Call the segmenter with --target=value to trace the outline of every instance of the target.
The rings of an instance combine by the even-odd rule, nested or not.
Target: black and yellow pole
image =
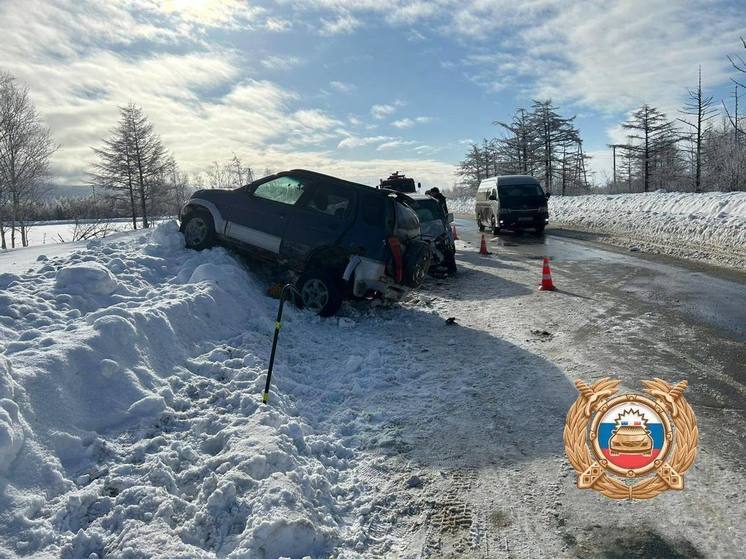
[[[264,404],[268,404],[272,372],[276,353],[276,349],[279,335],[282,325],[281,323],[284,305],[285,300],[288,292],[294,292],[299,296],[301,295],[292,284],[286,284],[283,288],[280,295],[280,301],[275,324],[274,335],[267,375],[265,387],[262,400]]]

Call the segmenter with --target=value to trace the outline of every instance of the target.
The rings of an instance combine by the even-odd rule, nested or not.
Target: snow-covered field
[[[686,492],[629,507],[574,488],[574,475],[564,459],[561,440],[564,416],[576,394],[570,378],[597,379],[610,363],[595,338],[579,346],[573,333],[613,331],[619,354],[651,361],[652,330],[666,340],[652,314],[628,310],[615,322],[618,301],[536,291],[540,261],[479,257],[473,248],[459,241],[461,274],[450,282],[438,282],[394,307],[346,303],[339,318],[325,319],[286,306],[269,406],[260,403],[277,303],[264,295],[267,284],[226,250],[187,251],[174,221],[150,231],[122,234],[44,255],[0,269],[0,557],[126,558],[431,557],[555,557],[585,554],[599,537],[593,526],[627,526],[635,538],[684,538],[722,558],[745,543],[737,529],[744,478],[713,450],[704,453],[691,471]],[[703,422],[703,448],[713,449],[720,431]],[[679,376],[681,371],[658,368],[658,374]],[[444,323],[448,316],[459,317],[456,326]],[[630,375],[618,362],[613,370]],[[559,353],[550,361],[547,347]],[[563,282],[562,267],[554,275]]]
[[[71,242],[74,236],[76,225],[74,221],[70,220],[62,220],[58,221],[37,222],[28,227],[28,246],[50,245]],[[84,228],[89,224],[97,223],[99,228],[105,228],[107,235],[123,231],[132,230],[131,219],[127,218],[121,218],[98,222],[91,220],[79,220],[79,227]],[[9,233],[6,233],[6,241],[9,245]],[[156,219],[154,223],[160,223],[163,219]]]
[[[746,266],[746,192],[681,193],[661,191],[644,194],[595,195],[579,196],[554,196],[549,201],[550,225],[604,234],[613,242],[637,250],[663,253],[681,257],[705,260],[740,268]],[[474,207],[474,199],[459,199],[448,202],[453,211],[472,215]]]

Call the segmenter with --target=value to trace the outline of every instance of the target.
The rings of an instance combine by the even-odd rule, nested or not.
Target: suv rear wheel
[[[321,316],[326,317],[334,315],[338,310],[341,305],[343,297],[340,282],[331,272],[320,270],[311,270],[301,275],[296,285],[301,297],[296,297],[296,302],[300,308],[305,308],[317,313]]]
[[[188,214],[183,222],[180,229],[184,236],[186,247],[196,250],[202,250],[210,247],[214,244],[215,234],[214,224],[212,218],[209,213],[202,211],[196,211]]]
[[[432,255],[430,247],[428,243],[423,241],[411,240],[408,245],[404,258],[404,282],[407,286],[415,288],[420,286],[423,282],[429,268]]]

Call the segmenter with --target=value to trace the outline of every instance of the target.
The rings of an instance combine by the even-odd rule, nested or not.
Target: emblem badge
[[[672,385],[660,379],[641,381],[648,395],[630,393],[617,396],[619,381],[606,378],[589,385],[578,379],[575,383],[580,395],[568,412],[564,433],[564,443],[568,460],[578,474],[577,484],[580,489],[592,488],[613,499],[649,499],[669,489],[683,490],[683,474],[693,463],[697,448],[698,430],[693,410],[682,394],[689,383],[683,381]]]

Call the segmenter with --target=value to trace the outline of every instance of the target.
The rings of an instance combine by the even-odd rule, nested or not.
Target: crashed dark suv
[[[324,316],[334,315],[346,296],[363,297],[379,296],[397,301],[408,289],[422,284],[430,263],[431,253],[428,243],[421,239],[420,223],[415,212],[397,199],[392,193],[306,170],[291,170],[266,177],[234,190],[202,190],[195,192],[180,213],[181,228],[188,248],[200,250],[218,243],[227,244],[250,256],[270,260],[293,274],[300,294],[297,303]]]

